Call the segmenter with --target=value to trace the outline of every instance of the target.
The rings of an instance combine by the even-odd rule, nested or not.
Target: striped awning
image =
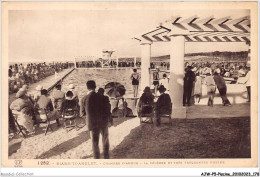
[[[176,36],[181,35],[185,37],[186,42],[245,42],[250,45],[250,20],[249,16],[244,17],[236,19],[233,19],[230,17],[219,18],[209,17],[201,19],[196,16],[188,18],[184,18],[179,16],[171,19],[165,22],[160,24],[159,26],[152,30],[143,34],[136,36],[133,38],[141,42],[168,42],[171,40],[170,36]]]

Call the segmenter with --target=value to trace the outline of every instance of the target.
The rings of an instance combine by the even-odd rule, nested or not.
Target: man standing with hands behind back
[[[109,149],[108,128],[108,122],[109,118],[106,114],[105,115],[103,110],[105,110],[107,106],[107,105],[103,104],[103,97],[98,94],[95,92],[96,86],[96,85],[95,81],[91,80],[90,80],[86,83],[88,91],[88,94],[83,97],[81,101],[80,114],[82,116],[86,115],[86,123],[90,132],[90,134],[92,141],[92,145],[94,157],[95,159],[99,159],[100,157],[100,152],[98,142],[99,144],[99,138],[101,132],[102,137],[104,158],[107,159],[109,158]]]

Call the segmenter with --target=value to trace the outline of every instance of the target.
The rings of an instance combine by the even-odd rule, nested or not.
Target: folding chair
[[[62,114],[63,121],[64,123],[64,127],[68,133],[68,129],[71,128],[73,128],[71,129],[70,129],[71,131],[74,128],[76,128],[77,131],[78,129],[78,128],[77,124],[76,119],[78,116],[78,110],[69,108],[70,109],[66,109],[66,107]],[[69,121],[70,121],[70,124],[69,125],[65,124]]]
[[[23,131],[23,127],[19,125],[18,121],[17,121],[19,113],[18,111],[14,110],[12,110],[12,112],[14,119],[16,126],[17,124],[18,129],[18,133],[17,133],[19,136],[20,132],[25,139],[26,137],[26,135]]]
[[[42,115],[43,116],[44,116],[47,118],[45,119],[38,120],[38,125],[41,124],[47,124],[45,131],[45,137],[49,129],[50,128],[53,133],[53,129],[52,129],[48,115],[49,111],[46,109],[38,109],[39,115],[40,113],[40,119]]]
[[[149,104],[141,103],[140,110],[138,111],[139,113],[140,123],[149,123],[153,124],[154,109],[154,105],[153,104]],[[143,118],[146,118],[144,121]]]

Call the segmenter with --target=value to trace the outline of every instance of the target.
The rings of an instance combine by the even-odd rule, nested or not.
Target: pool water
[[[62,85],[62,91],[66,92],[67,91],[70,84],[73,84],[75,87],[75,91],[79,92],[78,93],[79,99],[80,99],[85,95],[87,94],[87,90],[86,83],[89,80],[94,80],[96,83],[97,87],[96,92],[100,87],[104,88],[105,85],[110,82],[118,82],[125,86],[126,92],[126,96],[130,95],[131,97],[133,94],[132,85],[130,77],[132,70],[131,68],[126,68],[122,69],[76,69],[68,76],[63,80]],[[139,89],[139,94],[140,92],[140,87]]]

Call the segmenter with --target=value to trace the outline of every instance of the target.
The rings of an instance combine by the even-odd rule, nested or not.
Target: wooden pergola
[[[170,19],[148,32],[138,35],[133,38],[139,41],[142,49],[141,60],[141,87],[142,91],[146,86],[151,86],[149,69],[151,57],[151,44],[158,42],[169,42],[170,48],[170,81],[169,85],[170,89],[170,94],[172,101],[173,111],[172,118],[186,118],[186,109],[183,105],[183,89],[184,67],[185,42],[205,42],[209,43],[220,42],[244,42],[250,46],[250,17],[248,16],[235,19],[231,17],[215,18],[213,16],[203,17],[194,16],[186,18],[179,16]],[[248,51],[250,55],[250,47]]]

